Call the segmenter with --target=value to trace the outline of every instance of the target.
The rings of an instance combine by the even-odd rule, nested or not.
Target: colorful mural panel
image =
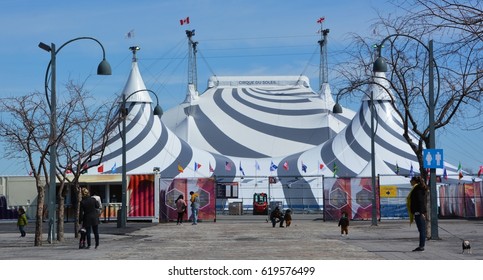
[[[192,214],[190,204],[190,192],[192,191],[199,194],[200,202],[200,206],[198,220],[201,221],[216,221],[216,212],[215,205],[216,201],[215,188],[216,185],[214,180],[210,178],[190,178],[186,179],[182,179],[166,180],[162,180],[160,194],[160,221],[165,222],[172,221],[176,221],[177,217],[175,202],[181,193],[188,205],[187,214],[186,212],[185,220],[192,220]]]

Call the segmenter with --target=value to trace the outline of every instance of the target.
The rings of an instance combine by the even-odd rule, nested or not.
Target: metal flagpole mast
[[[186,30],[186,34],[188,38],[188,45],[189,51],[188,64],[189,62],[188,69],[188,83],[189,85],[193,85],[195,91],[197,91],[197,65],[196,61],[197,47],[198,42],[193,42],[192,38],[195,34],[195,30]]]
[[[328,72],[327,51],[327,36],[329,32],[329,29],[323,29],[323,23],[325,19],[326,18],[320,18],[317,23],[320,23],[321,27],[319,32],[321,33],[321,38],[318,42],[320,46],[320,56],[319,77],[319,93],[322,88],[323,84],[329,83],[328,82]]]

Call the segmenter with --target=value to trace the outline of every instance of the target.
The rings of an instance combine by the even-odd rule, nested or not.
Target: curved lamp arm
[[[140,89],[142,90],[137,90],[133,92],[126,97],[123,98],[122,107],[125,107],[125,105],[128,99],[136,93],[146,91],[152,93],[156,98],[156,103],[157,103],[153,111],[153,114],[159,117],[160,117],[163,115],[163,111],[159,104],[159,100],[157,95],[154,91],[147,89]]]
[[[61,45],[56,51],[55,47],[55,43],[49,46],[41,41],[38,46],[42,49],[49,52],[53,52],[52,56],[56,56],[62,48],[71,43],[75,41],[82,40],[92,40],[98,43],[102,50],[103,55],[103,59],[98,66],[97,71],[97,75],[111,75],[112,73],[111,66],[107,61],[105,57],[105,50],[102,44],[96,39],[92,37],[79,37],[70,40]],[[46,70],[44,83],[45,87],[45,93],[49,108],[51,107],[50,99],[47,92],[48,90],[48,81],[49,77],[48,76],[52,63],[52,58],[48,65]]]
[[[375,45],[377,46],[378,57],[374,63],[374,67],[373,68],[374,72],[385,72],[387,71],[387,67],[381,55],[382,49],[384,42],[388,40],[393,37],[404,37],[412,39],[416,41],[422,46],[430,53],[432,52],[429,47],[420,40],[417,38],[410,35],[402,34],[391,34],[384,38],[379,45]],[[436,60],[434,57],[432,58],[434,65],[435,70],[436,68],[437,75],[438,85],[440,84],[440,76],[439,69],[436,62]],[[439,95],[440,88],[438,87],[437,91]],[[386,67],[385,69],[384,71],[384,67]]]

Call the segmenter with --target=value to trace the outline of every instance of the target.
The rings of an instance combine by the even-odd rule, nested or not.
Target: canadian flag
[[[186,19],[181,19],[180,21],[180,25],[189,24],[190,22],[189,17],[184,18]]]

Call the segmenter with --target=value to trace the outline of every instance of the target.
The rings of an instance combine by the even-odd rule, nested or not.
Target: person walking
[[[19,207],[18,212],[19,216],[18,217],[17,225],[21,234],[20,238],[21,237],[25,237],[26,236],[25,227],[28,223],[25,211],[23,207]]]
[[[177,225],[182,225],[184,216],[184,214],[186,211],[187,205],[185,201],[184,200],[184,196],[181,194],[175,201],[178,216],[177,217]]]
[[[95,198],[91,197],[88,188],[81,188],[82,197],[82,201],[80,203],[80,222],[82,225],[82,227],[86,229],[87,245],[84,249],[89,249],[91,245],[91,232],[93,232],[95,240],[95,249],[97,249],[99,245],[99,234],[98,229],[99,219],[98,210],[100,206],[98,202]]]
[[[349,219],[347,214],[344,210],[344,212],[342,212],[342,215],[339,221],[338,226],[341,227],[341,236],[345,235],[344,234],[344,232],[346,237],[348,234],[349,222],[350,224]]]
[[[198,219],[199,210],[200,204],[199,194],[192,191],[190,193],[191,197],[190,198],[192,214],[193,214],[193,221],[192,225],[197,225]]]
[[[414,220],[417,226],[419,233],[419,246],[412,251],[425,251],[426,231],[426,212],[427,214],[426,205],[426,189],[422,186],[420,177],[414,177],[409,181],[413,187],[408,196],[407,200],[407,204],[409,212],[410,220],[410,224]]]

